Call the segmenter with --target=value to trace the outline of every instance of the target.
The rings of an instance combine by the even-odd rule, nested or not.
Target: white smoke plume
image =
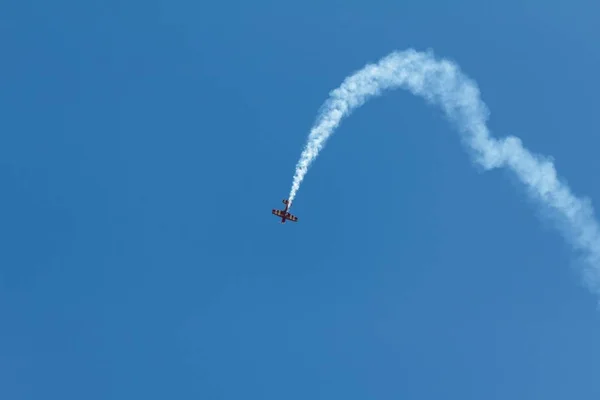
[[[458,65],[446,59],[437,60],[431,51],[423,52],[409,49],[401,52],[393,52],[375,64],[370,64],[345,79],[341,86],[331,92],[310,132],[306,146],[297,165],[289,198],[291,204],[309,167],[341,121],[369,99],[389,89],[403,88],[425,99],[428,103],[440,106],[450,121],[454,123],[461,134],[461,138],[475,162],[487,170],[504,167],[512,171],[525,186],[529,194],[545,209],[549,210],[563,236],[580,255],[583,267],[584,281],[593,293],[600,295],[600,230],[588,199],[575,197],[565,182],[558,178],[552,160],[533,154],[524,148],[520,139],[510,136],[503,139],[492,138],[486,123],[489,113],[482,100],[476,83],[462,73]]]

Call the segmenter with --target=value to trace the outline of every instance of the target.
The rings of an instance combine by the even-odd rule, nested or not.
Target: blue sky
[[[554,157],[558,171],[578,195],[588,196],[599,210],[598,103],[600,56],[597,2],[577,0],[568,3],[531,1],[477,2],[312,1],[290,4],[265,0],[229,3],[155,0],[122,2],[38,1],[6,2],[0,15],[1,72],[0,199],[0,398],[10,399],[441,399],[597,399],[600,394],[600,321],[595,298],[582,287],[571,252],[551,225],[541,219],[519,184],[503,171],[477,172],[442,113],[404,92],[392,92],[365,105],[342,124],[306,177],[293,207],[299,223],[281,225],[269,212],[289,193],[294,167],[320,105],[345,76],[392,51],[413,47],[455,60],[478,83],[491,112],[490,127],[497,136],[518,135],[529,150]]]

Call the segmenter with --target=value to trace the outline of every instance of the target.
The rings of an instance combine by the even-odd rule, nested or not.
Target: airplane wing
[[[299,219],[295,216],[289,213],[286,213],[285,217],[286,219],[291,221],[293,222],[297,222],[298,220]]]
[[[277,216],[280,217],[284,218],[293,222],[297,222],[298,220],[298,218],[288,212],[284,212],[281,210],[272,209],[272,214]]]

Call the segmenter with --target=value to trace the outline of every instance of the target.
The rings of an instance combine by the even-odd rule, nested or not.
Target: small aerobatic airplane
[[[279,210],[273,209],[271,214],[281,217],[281,223],[285,223],[286,220],[289,220],[293,222],[297,222],[298,218],[287,211],[289,206],[289,201],[286,199],[284,199],[283,202],[286,205],[284,210]]]

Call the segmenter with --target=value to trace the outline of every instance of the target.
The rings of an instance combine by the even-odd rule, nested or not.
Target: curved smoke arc
[[[331,92],[329,98],[322,106],[316,121],[309,134],[308,140],[297,164],[289,199],[291,205],[310,166],[342,120],[371,98],[383,94],[385,90],[404,89],[434,105],[441,107],[447,117],[459,131],[462,140],[474,162],[487,170],[503,167],[512,171],[525,186],[529,195],[541,205],[549,210],[560,232],[575,251],[579,252],[585,283],[593,293],[600,296],[600,229],[589,200],[576,197],[565,182],[558,178],[552,160],[526,150],[519,138],[511,136],[500,139],[492,138],[486,123],[489,112],[482,100],[476,83],[462,72],[457,64],[447,59],[437,59],[432,51],[422,52],[409,49],[390,53],[375,64],[368,64],[345,79],[341,86]]]

